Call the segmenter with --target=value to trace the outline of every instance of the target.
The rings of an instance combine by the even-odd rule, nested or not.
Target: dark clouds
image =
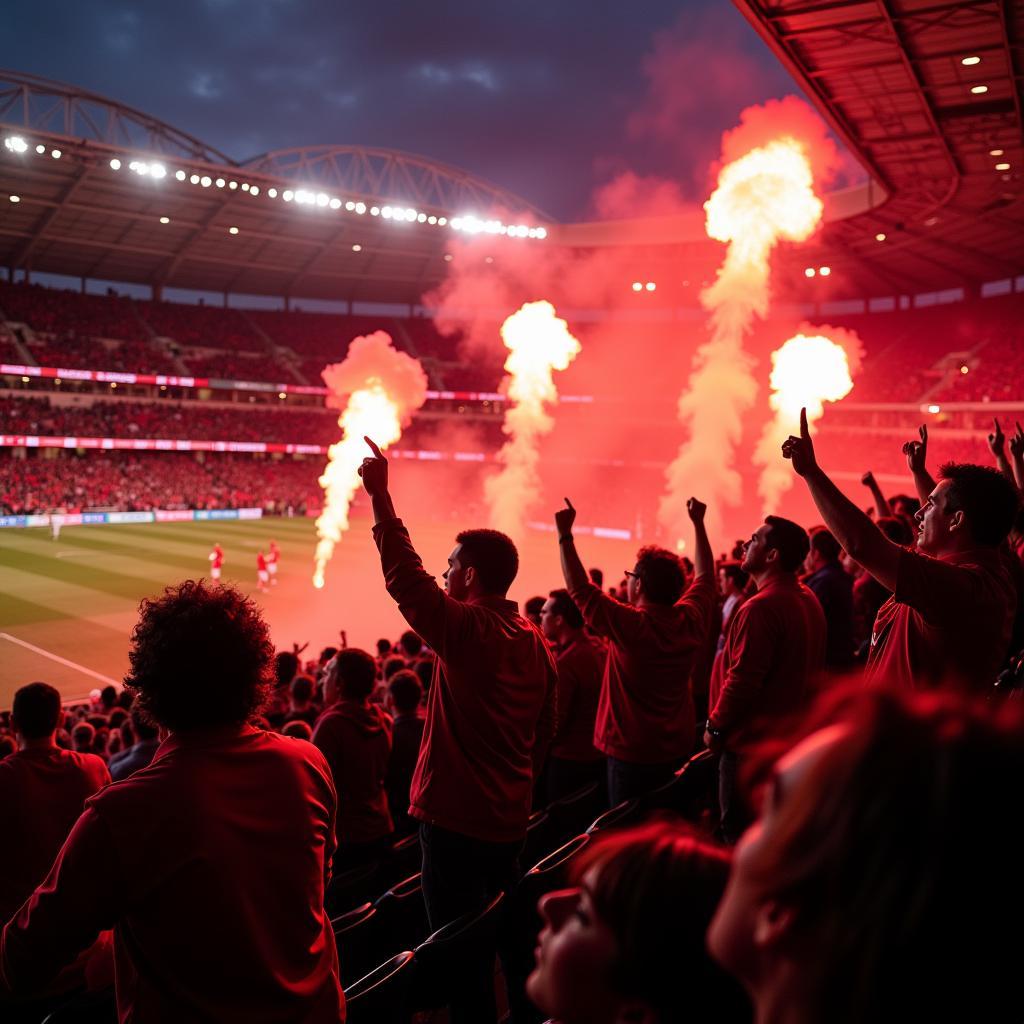
[[[721,135],[749,104],[794,90],[791,81],[732,5],[722,0],[650,0],[632,5],[566,0],[494,3],[332,2],[328,0],[191,0],[146,4],[124,0],[37,0],[10,8],[0,40],[1,65],[69,82],[141,108],[240,160],[271,149],[307,144],[352,143],[403,149],[454,164],[518,192],[562,220],[587,215],[594,186],[625,171],[677,181],[684,196],[700,196]]]

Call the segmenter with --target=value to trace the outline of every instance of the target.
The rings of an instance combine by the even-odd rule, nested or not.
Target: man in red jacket
[[[667,550],[648,546],[640,550],[634,569],[627,571],[628,604],[608,596],[591,582],[575,547],[572,531],[576,513],[570,502],[555,515],[564,581],[588,626],[608,640],[609,646],[595,728],[594,743],[606,756],[609,801],[612,806],[642,794],[669,780],[694,748],[695,717],[691,680],[695,659],[708,638],[715,599],[714,559],[704,524],[705,505],[691,497],[687,506],[695,533],[696,576],[684,594],[685,574],[678,558]]]
[[[490,896],[514,883],[529,816],[536,750],[545,749],[554,725],[543,713],[554,701],[556,678],[552,657],[540,633],[505,596],[518,571],[518,554],[510,538],[494,530],[469,530],[458,535],[444,575],[444,591],[425,570],[403,523],[397,518],[388,488],[388,463],[374,443],[366,439],[374,454],[363,462],[360,472],[375,513],[374,538],[379,549],[387,590],[412,628],[437,653],[422,743],[410,794],[410,815],[419,821],[423,856],[422,883],[430,925],[435,929],[478,907]],[[494,1020],[492,961],[465,978],[463,999],[452,1007],[453,1020]]]
[[[90,798],[49,873],[0,936],[0,993],[29,994],[39,990],[103,929],[113,928],[119,1020],[158,1024],[194,1021],[335,1024],[345,1016],[333,931],[322,904],[334,848],[335,793],[326,761],[313,744],[257,730],[247,723],[268,693],[274,652],[268,629],[254,603],[232,587],[188,581],[144,603],[132,640],[126,684],[135,691],[137,704],[168,733],[151,764]]]
[[[376,858],[385,851],[393,829],[384,784],[392,742],[392,719],[380,706],[370,704],[368,699],[374,688],[376,676],[376,660],[365,651],[349,648],[339,652],[329,664],[325,680],[325,710],[317,721],[311,741],[324,755],[331,770],[338,796],[336,869],[347,868]]]

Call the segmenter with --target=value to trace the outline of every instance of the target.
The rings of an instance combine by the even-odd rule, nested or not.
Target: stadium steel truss
[[[135,109],[79,88],[17,72],[0,70],[0,203],[0,267],[151,285],[158,295],[166,287],[360,301],[415,303],[446,274],[445,254],[454,218],[499,219],[522,230],[550,227],[550,220],[530,202],[456,168],[405,153],[341,146],[283,150],[238,163],[207,144]],[[535,237],[501,239],[511,245],[545,244]]]

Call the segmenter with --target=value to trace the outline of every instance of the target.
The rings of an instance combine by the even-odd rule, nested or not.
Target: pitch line
[[[47,651],[37,646],[6,633],[0,633],[0,639],[4,639],[60,664],[78,671],[86,675],[108,684],[118,686],[120,682],[65,658]]]

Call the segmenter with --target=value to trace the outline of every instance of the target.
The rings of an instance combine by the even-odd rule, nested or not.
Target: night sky
[[[729,0],[645,0],[637,4],[568,0],[414,3],[301,0],[178,0],[151,4],[125,0],[36,0],[9,6],[0,38],[0,65],[81,86],[151,113],[239,160],[273,149],[312,144],[363,144],[406,150],[454,164],[515,191],[562,221],[591,216],[594,187],[626,171],[676,182],[686,198],[703,199],[721,131],[734,125],[743,107],[798,89]]]

